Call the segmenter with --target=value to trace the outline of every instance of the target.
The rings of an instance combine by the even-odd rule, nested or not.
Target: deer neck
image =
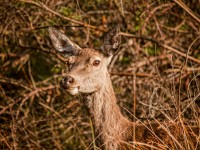
[[[120,137],[122,133],[122,131],[126,131],[125,128],[130,122],[122,115],[118,106],[116,102],[116,99],[114,91],[112,85],[110,77],[110,76],[107,72],[106,77],[106,81],[104,85],[100,90],[95,92],[87,97],[87,104],[89,108],[91,114],[92,114],[95,126],[99,134],[103,134],[104,137],[109,136]]]

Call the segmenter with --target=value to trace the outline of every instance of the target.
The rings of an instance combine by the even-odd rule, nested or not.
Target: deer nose
[[[65,88],[69,88],[71,84],[72,85],[74,82],[74,78],[70,76],[67,76],[63,78],[61,82],[62,86]]]

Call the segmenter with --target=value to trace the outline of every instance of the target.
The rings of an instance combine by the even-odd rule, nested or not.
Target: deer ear
[[[110,56],[117,52],[118,49],[121,43],[121,38],[120,33],[119,35],[120,30],[119,26],[116,26],[114,27],[105,34],[104,39],[103,47],[102,51],[106,56]]]
[[[81,48],[70,40],[68,37],[56,29],[52,27],[50,27],[48,29],[49,31],[49,35],[54,47],[58,52],[67,56],[77,55],[79,51]]]

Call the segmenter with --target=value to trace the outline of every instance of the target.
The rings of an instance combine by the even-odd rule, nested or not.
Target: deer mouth
[[[74,95],[78,94],[79,92],[79,87],[69,87],[71,88],[67,88],[66,90],[69,94]]]
[[[66,90],[69,94],[74,95],[78,94],[79,90],[80,87],[78,86],[73,86],[67,85],[64,81],[63,83],[63,79],[60,83],[61,87]]]

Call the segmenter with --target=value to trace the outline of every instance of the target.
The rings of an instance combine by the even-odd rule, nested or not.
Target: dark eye
[[[98,60],[94,60],[93,63],[94,66],[98,66],[100,63],[100,61]]]

